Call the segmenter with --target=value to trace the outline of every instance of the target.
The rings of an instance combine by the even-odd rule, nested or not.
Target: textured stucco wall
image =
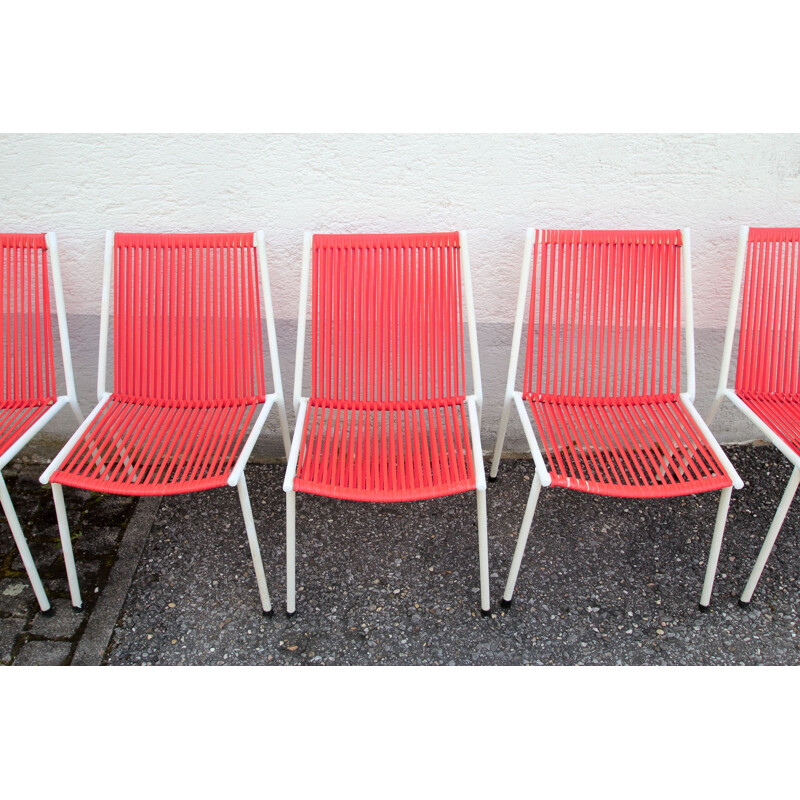
[[[486,403],[482,431],[485,450],[493,445],[503,394],[525,227],[530,226],[604,228],[688,227],[692,229],[698,394],[698,408],[705,413],[716,385],[739,225],[800,225],[800,135],[472,135],[112,135],[0,135],[0,220],[5,231],[56,231],[58,235],[76,371],[82,405],[87,412],[94,401],[104,230],[207,231],[265,229],[267,239],[285,393],[290,400],[303,231],[351,232],[467,229],[469,236]],[[713,427],[724,443],[754,438],[756,432],[726,408]],[[275,426],[271,426],[259,451],[261,455],[279,452]],[[64,438],[73,425],[67,414],[51,431],[54,442]],[[507,443],[510,450],[525,450],[520,429],[512,424]]]

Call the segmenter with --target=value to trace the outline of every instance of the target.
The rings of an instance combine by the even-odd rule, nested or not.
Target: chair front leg
[[[263,612],[266,616],[271,616],[273,612],[256,531],[244,473],[237,484],[246,530],[257,581]]]
[[[727,487],[722,490],[712,540],[700,603],[700,610],[706,610],[709,605],[721,547],[728,510],[732,492],[732,487]]]
[[[287,566],[287,614],[291,615],[295,613],[295,542],[296,491],[286,492],[287,508],[287,514],[286,518],[287,524],[286,550]]]
[[[0,500],[15,542],[35,595],[42,611],[46,612],[50,610],[50,604],[46,594],[31,554],[5,483],[4,478],[0,474]]]
[[[510,606],[522,559],[530,531],[542,484],[538,470],[537,470],[532,484],[518,537],[517,543],[501,604],[504,608]]]
[[[82,601],[72,547],[62,485],[52,482],[52,489],[63,553],[68,580],[72,606],[77,610],[82,609]]]
[[[487,522],[486,489],[477,491],[477,503],[479,558],[481,601],[481,611],[484,616],[490,614],[489,572],[488,561],[488,543]]]
[[[772,522],[740,600],[744,604],[749,603],[765,566],[798,487],[800,480],[800,467],[795,466]]]

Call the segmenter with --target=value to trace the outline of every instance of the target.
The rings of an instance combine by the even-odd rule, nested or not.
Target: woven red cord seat
[[[177,494],[225,486],[238,456],[249,425],[257,408],[257,403],[249,404],[185,407],[164,405],[150,401],[124,402],[113,395],[52,477],[51,482],[88,490],[140,496]]]
[[[426,499],[474,490],[476,486],[473,457],[469,439],[466,403],[457,401],[436,405],[419,403],[414,408],[376,409],[373,405],[361,403],[354,407],[340,407],[310,400],[303,435],[303,444],[294,485],[296,490],[343,499],[385,502]]]
[[[51,482],[84,489],[132,495],[167,495],[225,486],[257,408],[265,399],[265,392],[256,249],[253,234],[116,234],[114,240],[114,349],[115,391],[51,478]]]
[[[464,357],[459,238],[457,233],[400,235],[314,235],[312,384],[294,490],[346,499],[387,502],[426,499],[476,489],[476,482],[468,429],[464,385]]]
[[[621,403],[559,402],[555,400],[539,400],[526,395],[545,453],[553,485],[601,495],[625,497],[670,497],[720,489],[731,485],[731,480],[706,442],[702,433],[678,398],[649,401],[642,399]]]

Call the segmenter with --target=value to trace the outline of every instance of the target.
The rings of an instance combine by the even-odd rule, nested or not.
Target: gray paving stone
[[[0,664],[8,664],[11,660],[14,645],[18,637],[23,631],[25,624],[25,620],[17,618],[7,618],[5,619],[0,619]]]
[[[44,615],[40,612],[36,614],[29,630],[31,634],[52,639],[70,639],[76,634],[83,621],[83,615],[78,613],[74,612],[70,601],[61,597],[51,601],[52,615]]]
[[[22,577],[6,578],[0,581],[0,613],[4,616],[11,616],[28,617],[31,601],[36,604],[35,596],[26,575]]]
[[[58,666],[65,665],[68,661],[72,645],[68,642],[48,641],[29,641],[22,648],[14,661],[14,666]]]

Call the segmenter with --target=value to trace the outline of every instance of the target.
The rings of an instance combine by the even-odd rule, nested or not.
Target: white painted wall
[[[290,400],[303,231],[386,232],[466,229],[469,235],[486,402],[483,429],[484,449],[492,447],[502,398],[525,227],[530,226],[604,228],[691,227],[697,335],[698,406],[704,414],[715,389],[739,225],[800,226],[800,135],[547,135],[271,135],[0,135],[0,228],[9,231],[57,231],[80,395],[85,411],[91,407],[95,386],[104,231],[214,231],[264,229],[266,233],[286,395]],[[728,410],[713,426],[723,442],[749,440],[756,432]],[[521,431],[510,429],[509,449],[525,449]],[[279,452],[274,427],[259,453]],[[66,414],[53,436],[62,440],[72,425]]]

